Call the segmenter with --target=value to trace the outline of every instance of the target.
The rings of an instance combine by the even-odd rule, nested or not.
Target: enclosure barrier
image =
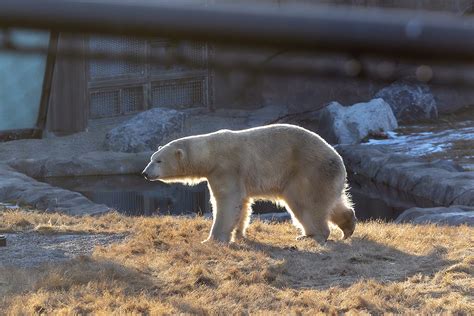
[[[261,47],[275,47],[292,50],[327,51],[340,51],[353,54],[382,54],[386,56],[459,61],[474,61],[474,19],[431,12],[419,12],[400,10],[388,10],[317,6],[298,7],[290,6],[280,9],[270,6],[259,5],[245,6],[228,5],[224,6],[185,5],[175,6],[150,3],[65,1],[61,0],[1,0],[0,5],[0,28],[20,27],[64,32],[166,37],[172,39],[189,39],[224,44],[234,44]],[[8,47],[8,36],[3,36],[3,46]]]

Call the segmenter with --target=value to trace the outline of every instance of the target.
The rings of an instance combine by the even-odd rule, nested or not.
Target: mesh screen
[[[172,43],[166,42],[152,42],[150,45],[150,51],[149,53],[152,58],[156,58],[158,59],[176,55],[176,47],[171,44]],[[164,72],[174,71],[176,72],[184,70],[184,67],[181,65],[171,64],[167,65],[163,64],[151,63],[150,69],[152,74],[160,74]]]
[[[89,60],[89,84],[93,83],[90,95],[90,118],[103,118],[138,112],[147,109],[149,99],[152,107],[163,107],[184,108],[202,106],[206,106],[208,98],[206,61],[207,57],[207,45],[195,43],[179,43],[162,39],[145,40],[128,37],[109,37],[91,36],[89,40],[89,49],[93,52],[116,54],[131,54],[137,58],[131,60]],[[184,66],[175,64],[163,65],[153,62],[153,58],[145,61],[145,51],[149,56],[158,58],[181,55],[189,59],[191,63]],[[127,87],[131,82],[135,82],[136,87]],[[144,89],[148,86],[152,89]]]
[[[107,78],[128,75],[139,75],[144,74],[145,68],[139,56],[144,53],[146,43],[144,40],[136,39],[129,37],[116,37],[112,38],[98,37],[91,37],[89,40],[89,48],[91,52],[110,54],[125,54],[135,56],[132,61],[118,60],[91,60],[89,64],[89,75],[91,79]]]
[[[126,88],[122,90],[122,106],[123,112],[124,114],[131,113],[143,110],[145,108],[144,105],[144,99],[143,88],[141,87],[135,87],[133,88]]]
[[[173,64],[167,65],[151,63],[151,74],[159,74],[165,72],[178,72],[193,69],[201,69],[205,67],[206,53],[206,46],[202,44],[182,44],[178,45],[172,42],[150,42],[150,56],[156,58],[161,58],[180,55],[190,60],[192,64],[186,66]]]
[[[195,68],[201,69],[205,67],[206,63],[206,46],[202,44],[191,43],[183,47],[183,52],[182,52],[184,56],[192,60],[192,67]]]
[[[160,82],[152,84],[152,94],[151,98],[153,107],[168,107],[183,108],[199,106],[204,106],[205,103],[203,91],[204,85],[204,80],[200,78],[198,79],[192,79],[170,80]]]
[[[95,92],[90,94],[90,118],[98,118],[120,115],[119,90],[115,90],[117,91],[113,91]]]

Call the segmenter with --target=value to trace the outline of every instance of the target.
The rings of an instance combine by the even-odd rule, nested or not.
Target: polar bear
[[[226,243],[245,236],[251,211],[251,204],[256,200],[269,200],[283,204],[291,214],[294,224],[302,230],[302,235],[298,238],[311,237],[321,244],[325,243],[330,233],[328,221],[338,226],[344,232],[344,238],[350,237],[354,231],[356,219],[350,197],[347,192],[346,171],[341,157],[329,144],[316,134],[301,127],[285,124],[275,124],[238,131],[222,130],[207,134],[186,137],[175,140],[161,147],[151,156],[151,160],[142,173],[145,178],[152,181],[158,180],[168,183],[183,183],[191,185],[207,180],[210,192],[213,211],[213,224],[208,240],[216,240]]]

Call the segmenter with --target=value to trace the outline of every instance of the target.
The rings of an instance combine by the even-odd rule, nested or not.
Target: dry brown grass
[[[288,223],[270,224],[255,222],[250,225],[248,241],[228,246],[211,243],[201,244],[210,229],[210,220],[169,217],[149,218],[128,218],[115,214],[98,217],[73,218],[67,216],[20,212],[0,213],[0,229],[4,231],[33,229],[39,225],[50,225],[49,231],[58,231],[110,232],[115,230],[132,233],[123,243],[97,248],[91,257],[80,257],[65,263],[32,269],[0,268],[0,310],[7,314],[51,313],[56,314],[112,313],[127,314],[224,314],[247,313],[261,314],[374,313],[449,313],[472,314],[474,310],[473,294],[474,290],[474,229],[466,226],[450,227],[399,225],[374,222],[360,224],[351,240],[339,241],[340,232],[334,230],[326,247],[317,246],[309,240],[295,241],[296,229]]]
[[[42,233],[120,233],[130,231],[136,223],[129,217],[123,216],[116,212],[112,212],[99,217],[89,216],[77,217],[69,216],[59,213],[49,213],[37,211],[18,210],[14,211],[0,207],[0,233],[24,231],[36,231]]]

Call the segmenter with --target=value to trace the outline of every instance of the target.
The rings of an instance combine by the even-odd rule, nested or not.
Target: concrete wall
[[[334,100],[346,105],[369,100],[381,88],[390,84],[390,81],[371,80],[355,78],[333,77],[312,77],[280,76],[257,74],[251,74],[236,70],[237,71],[215,72],[215,108],[258,108],[265,105],[285,105],[289,107],[291,112],[296,112],[319,108]],[[289,4],[322,4],[370,7],[398,8],[441,11],[453,13],[458,15],[469,14],[474,6],[474,0],[455,0],[451,1],[435,0],[306,0],[263,0],[258,3],[271,3],[281,8]],[[440,112],[451,112],[459,108],[474,104],[474,93],[470,87],[464,87],[457,85],[430,85],[438,104]],[[331,57],[327,59],[308,56],[298,57],[282,54],[270,62],[299,63],[303,58],[309,66],[321,66],[321,61],[343,68],[345,63],[350,56]],[[240,48],[234,48],[233,55],[224,49],[216,50],[216,59],[225,56],[231,60],[235,58],[252,58],[263,62],[273,55],[276,51],[260,52],[254,52]],[[454,66],[448,65],[447,69],[438,69],[437,74],[447,74],[450,78],[474,76],[474,68],[463,65]],[[413,78],[419,65],[402,64],[396,60],[392,62],[396,67],[395,72],[405,74],[402,78]],[[377,61],[365,60],[365,67],[374,69],[378,65]],[[228,0],[214,0],[207,3],[236,3]],[[254,3],[256,2],[243,0],[238,3]]]

